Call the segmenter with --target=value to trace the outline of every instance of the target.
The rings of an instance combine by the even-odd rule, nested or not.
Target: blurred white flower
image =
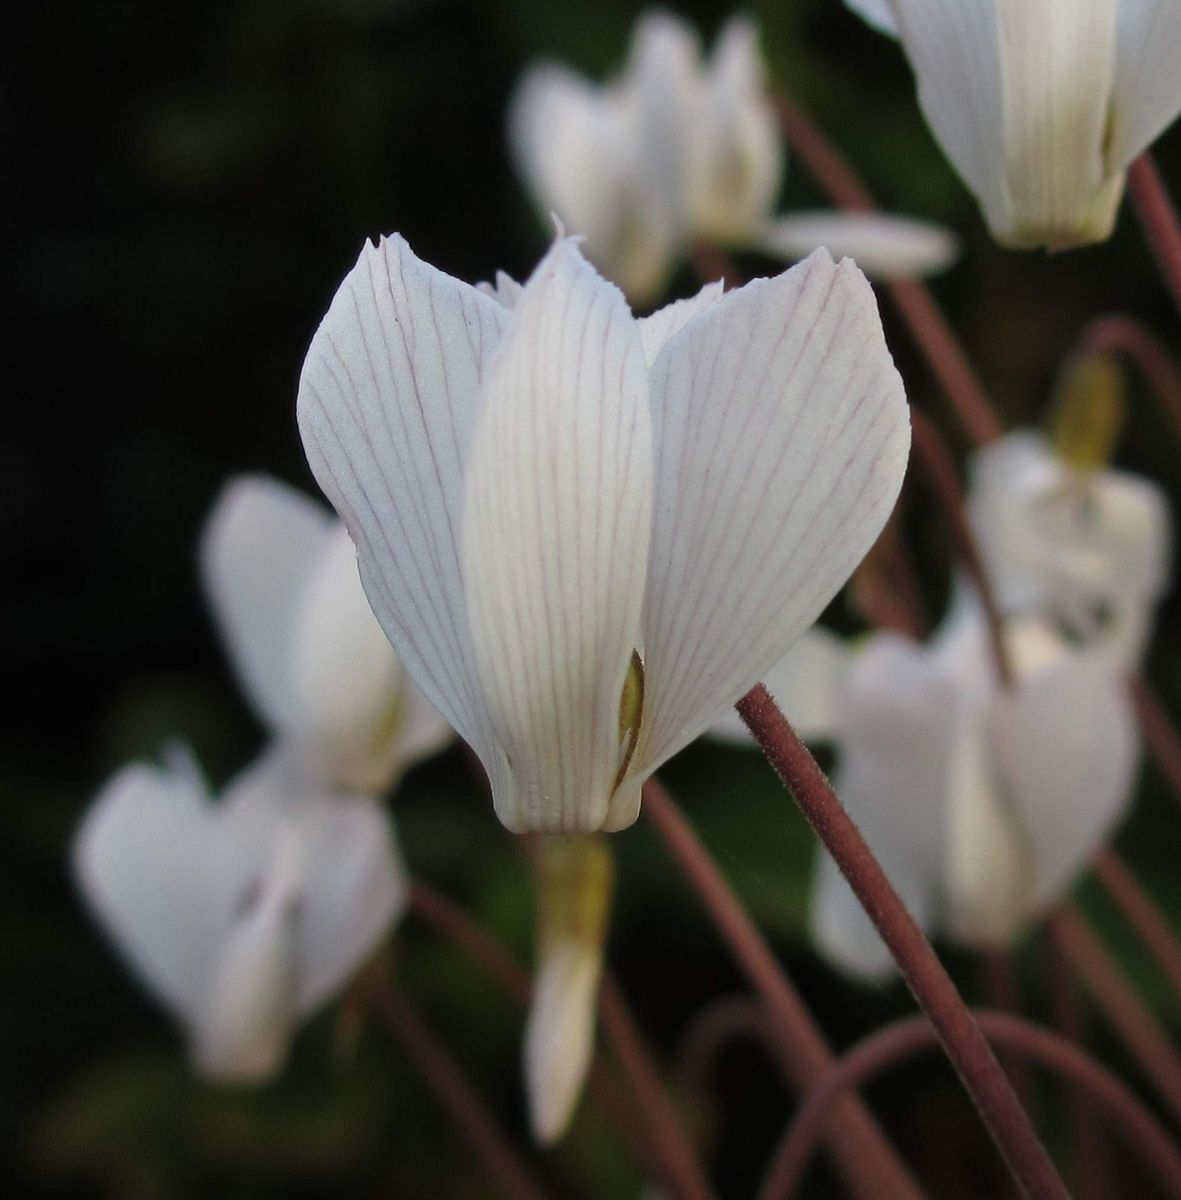
[[[184,1028],[197,1070],[211,1078],[241,1081],[265,1079],[282,1065],[294,1027],[337,992],[373,950],[405,902],[405,878],[388,817],[369,799],[329,793],[282,753],[272,753],[229,785],[220,801],[213,800],[193,764],[182,761],[166,767],[129,766],[114,776],[96,798],[77,833],[73,849],[76,880],[91,910],[142,983]]]
[[[1029,921],[1059,898],[1112,830],[1130,797],[1137,756],[1136,724],[1120,676],[1100,650],[1074,648],[1040,620],[1013,620],[1005,626],[1004,640],[1017,680],[1005,689],[997,681],[985,619],[966,590],[929,644],[920,645],[892,633],[877,634],[852,653],[832,734],[839,752],[834,785],[913,915],[929,933],[941,932],[972,948],[1003,947],[1017,937]],[[893,970],[891,957],[830,856],[822,854],[814,889],[812,926],[817,945],[835,964],[860,977],[885,976]]]
[[[1171,534],[1168,504],[1160,488],[1149,480],[1119,470],[1078,468],[1064,461],[1039,434],[1017,431],[977,451],[971,461],[967,504],[970,521],[998,602],[1005,612],[1044,616],[1073,639],[1102,644],[1114,665],[1131,672],[1139,665],[1152,625],[1156,602],[1168,584]]]
[[[704,58],[697,34],[681,18],[655,11],[639,19],[623,72],[604,86],[596,86],[563,67],[549,63],[529,70],[511,103],[509,138],[520,171],[544,213],[555,213],[573,233],[584,236],[588,257],[638,305],[660,297],[676,264],[698,242],[760,249],[777,258],[800,259],[822,244],[838,258],[849,254],[870,274],[895,275],[926,274],[946,267],[957,254],[954,238],[936,227],[873,215],[807,214],[772,217],[785,165],[774,111],[765,91],[765,73],[753,21],[735,16],[721,29],[711,56]]]
[[[244,690],[273,735],[326,783],[348,789],[381,792],[393,786],[409,765],[447,745],[454,733],[406,675],[372,613],[358,578],[355,549],[343,525],[322,507],[283,483],[261,476],[243,476],[228,484],[209,518],[201,546],[202,573],[208,598]]]
[[[1110,234],[1122,193],[1126,167],[1181,113],[1181,73],[1176,69],[1181,37],[1181,5],[1175,0],[897,0],[845,0],[872,25],[899,38],[916,75],[919,102],[931,130],[963,181],[974,192],[995,239],[1011,247],[1059,249],[1103,240]]]
[[[313,472],[357,541],[362,580],[377,617],[418,685],[478,753],[490,777],[497,813],[513,831],[588,832],[626,827],[637,816],[643,779],[715,722],[810,626],[875,540],[899,492],[909,441],[906,399],[885,344],[872,290],[855,267],[819,252],[794,269],[721,296],[717,286],[637,322],[617,289],[595,274],[572,239],[559,239],[509,306],[424,264],[397,237],[363,249],[310,346],[300,383],[299,424]],[[620,734],[620,697],[630,677],[636,697],[634,718]]]

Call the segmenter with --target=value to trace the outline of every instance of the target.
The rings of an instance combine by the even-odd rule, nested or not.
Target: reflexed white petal
[[[871,26],[881,32],[894,37],[898,36],[897,24],[891,8],[891,0],[845,0],[847,7],[856,13]]]
[[[621,690],[637,638],[650,524],[652,451],[644,357],[638,329],[619,291],[598,277],[570,240],[559,241],[538,267],[517,306],[514,325],[484,387],[482,412],[469,463],[463,526],[464,577],[483,696],[498,745],[485,759],[498,815],[510,829],[575,832],[601,828],[620,763],[619,707]]]
[[[807,741],[827,740],[839,734],[844,684],[850,665],[850,654],[843,641],[820,626],[814,626],[803,634],[782,660],[767,672],[762,681],[801,738]],[[752,736],[736,710],[730,709],[709,731],[712,736],[744,743],[753,743]]]
[[[544,956],[536,976],[525,1033],[525,1079],[532,1128],[537,1141],[544,1145],[552,1144],[568,1127],[573,1110],[582,1092],[593,1053],[598,991],[603,959],[590,948],[566,941],[550,949]]]
[[[759,280],[725,296],[668,342],[651,370],[656,471],[652,544],[643,625],[645,696],[642,727],[630,774],[639,779],[708,728],[785,654],[838,590],[875,540],[897,497],[910,441],[903,387],[887,351],[872,290],[851,262],[838,266],[820,252],[774,280]]]
[[[996,0],[1004,97],[1006,164],[1005,181],[1011,213],[1004,237],[1015,245],[1047,245],[1054,248],[1097,240],[1110,234],[1120,193],[1119,185],[1103,187],[1108,174],[1102,155],[1114,76],[1117,0]]]
[[[299,700],[293,689],[291,672],[300,608],[308,580],[331,535],[333,523],[325,510],[294,489],[264,476],[243,476],[231,482],[224,490],[208,520],[202,540],[200,558],[206,593],[243,687],[265,721],[276,730],[287,729],[298,716]]]
[[[759,244],[766,252],[792,260],[803,258],[819,247],[825,247],[835,258],[850,257],[867,276],[874,279],[919,278],[940,272],[950,266],[958,256],[959,246],[956,237],[943,227],[925,222],[878,213],[860,213],[821,210],[813,212],[800,212],[777,218],[768,225]]]
[[[941,0],[892,0],[895,24],[916,77],[918,99],[928,125],[954,168],[977,198],[994,233],[1005,230],[1009,224],[1006,181],[1005,117],[997,6],[1000,0],[957,0],[953,5]]]
[[[409,678],[404,678],[399,716],[399,724],[395,748],[401,767],[405,769],[445,748],[455,737],[451,727]]]
[[[1102,154],[1114,72],[1116,0],[956,0],[894,0],[903,47],[914,66],[923,113],[949,159],[978,198],[994,237],[1011,246],[1060,248],[1106,238],[1113,223],[1123,181],[1109,176]]]
[[[212,812],[208,796],[195,780],[138,764],[122,770],[107,783],[89,809],[72,845],[75,878],[90,908],[145,987],[179,1018],[190,1022],[199,1010],[201,993],[214,958],[225,915],[225,904],[219,898],[221,880],[207,835]]]
[[[646,362],[651,366],[666,342],[687,323],[721,298],[724,293],[723,281],[715,281],[704,285],[694,296],[679,300],[665,306],[648,316],[638,320],[638,324]]]
[[[1066,628],[1073,636],[1106,645],[1110,660],[1130,670],[1138,664],[1149,629],[1152,606],[1168,584],[1171,525],[1167,503],[1157,485],[1126,472],[1106,471],[1084,474],[1073,471],[1056,457],[1038,435],[1018,431],[976,452],[969,466],[968,512],[999,602],[1008,612],[1041,613]]]
[[[510,143],[518,168],[533,192],[542,215],[556,214],[571,232],[585,237],[587,253],[608,275],[622,282],[658,288],[667,272],[668,247],[663,232],[655,239],[656,245],[648,247],[642,235],[651,222],[639,182],[632,175],[638,164],[638,148],[628,145],[629,127],[616,100],[564,67],[548,64],[530,69],[518,87],[511,104],[508,123]],[[513,294],[510,288],[502,294],[498,280],[496,296],[502,303]],[[633,247],[642,252],[630,262]]]
[[[748,18],[734,17],[723,27],[701,83],[689,135],[688,184],[691,231],[699,238],[739,244],[756,236],[774,205],[783,173],[784,155],[774,111],[766,95],[763,64],[758,49],[758,28]]]
[[[1107,168],[1113,174],[1121,171],[1174,121],[1181,110],[1181,71],[1177,70],[1178,48],[1181,44],[1181,5],[1174,0],[1119,0],[1117,16],[1117,38],[1112,118],[1107,154]]]
[[[851,656],[843,687],[839,765],[833,781],[838,794],[917,922],[929,929],[942,891],[947,823],[946,806],[956,735],[955,686],[929,649],[894,634],[880,634]],[[879,978],[889,970],[891,959],[836,867],[822,854],[814,897],[812,930],[821,950],[837,965],[850,973]]]
[[[464,484],[464,464],[476,420],[480,376],[513,315],[494,300],[419,261],[399,236],[366,248],[340,288],[312,342],[301,376],[298,410],[301,434],[313,471],[357,543],[361,577],[374,612],[407,670],[440,712],[474,747],[488,746],[474,664],[457,546]]]
[[[325,777],[338,785],[379,792],[387,786],[397,762],[393,758],[404,673],[389,642],[376,621],[360,583],[354,545],[344,526],[338,524],[304,587],[304,600],[297,618],[290,673],[294,712],[287,732],[321,760]]]
[[[390,817],[369,798],[332,795],[308,805],[300,819],[299,833],[303,843],[304,871],[295,928],[296,980],[295,1009],[303,1017],[333,995],[373,952],[405,905],[408,877],[395,842]]]
[[[202,1002],[194,1027],[194,1059],[198,1069],[208,1077],[243,1082],[262,1080],[281,1067],[295,1022],[296,929],[305,867],[299,835],[292,823],[277,831],[269,859],[227,932],[205,986]]]
[[[1058,664],[1021,680],[1016,688],[996,698],[991,734],[1013,803],[1028,838],[1034,869],[1032,907],[1040,910],[1056,901],[1107,837],[1130,799],[1137,754],[1135,723],[1122,681],[1099,652],[1076,653],[1062,646]]]

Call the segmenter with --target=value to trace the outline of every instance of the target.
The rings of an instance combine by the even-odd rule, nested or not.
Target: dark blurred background
[[[294,423],[295,384],[308,338],[364,237],[399,229],[422,257],[467,280],[529,271],[548,235],[513,175],[501,131],[507,94],[525,64],[544,53],[598,76],[619,65],[639,4],[612,0],[205,0],[47,3],[8,12],[0,121],[11,225],[5,240],[8,434],[0,441],[0,527],[5,563],[0,619],[10,697],[0,735],[3,863],[0,867],[0,1128],[13,1187],[27,1196],[200,1197],[336,1196],[469,1197],[492,1194],[409,1065],[371,1029],[349,1062],[334,1053],[331,1014],[300,1036],[289,1073],[257,1094],[205,1088],[188,1079],[178,1035],[142,994],[89,923],[68,882],[67,842],[88,800],[111,770],[181,735],[219,782],[244,765],[262,738],[223,661],[198,592],[193,549],[202,519],[223,480],[239,470],[267,470],[311,490]],[[963,261],[934,285],[998,404],[1013,422],[1037,417],[1062,355],[1089,318],[1109,309],[1134,312],[1178,347],[1177,324],[1128,213],[1109,245],[1056,258],[998,251],[922,124],[902,54],[830,0],[754,3],[772,72],[831,132],[887,207],[951,224],[964,238]],[[846,986],[811,957],[800,937],[813,843],[793,808],[753,753],[693,747],[666,772],[713,852],[759,918],[838,1046],[910,1006],[899,988],[869,993]],[[741,982],[676,871],[643,823],[612,841],[622,865],[611,952],[623,985],[660,1054],[674,1068],[696,1013]],[[530,946],[530,893],[518,854],[455,752],[411,774],[395,803],[411,867],[478,910],[525,958]],[[396,942],[398,976],[520,1137],[524,1127],[518,1067],[520,1015],[474,967],[408,920]],[[888,1127],[937,1196],[1008,1195],[991,1150],[945,1067],[927,1058],[868,1090]],[[723,1053],[707,1093],[684,1096],[699,1134],[714,1150],[724,1195],[749,1195],[791,1104],[759,1049],[740,1042]],[[642,1174],[589,1106],[546,1169],[564,1196],[639,1196]],[[1151,773],[1121,844],[1157,896],[1181,919],[1181,820]],[[1177,491],[1177,445],[1138,384],[1120,458]],[[1149,670],[1175,711],[1181,699],[1177,601],[1168,600]],[[1083,893],[1145,993],[1173,1020],[1169,997],[1112,913]],[[887,329],[915,400],[930,405],[959,451],[965,446],[895,321]],[[936,604],[946,581],[946,546],[916,497],[910,520]],[[822,201],[803,169],[789,164],[783,203],[792,208]],[[676,6],[709,37],[732,9],[705,2]],[[1181,132],[1157,148],[1166,177],[1181,191]],[[1034,950],[1020,958],[1034,1013],[1043,995]],[[1040,1097],[1050,1136],[1065,1136],[1056,1091]],[[823,1168],[810,1176],[811,1195],[839,1194]],[[952,957],[967,991],[977,988],[972,965]],[[1127,1062],[1099,1030],[1095,1044],[1119,1066]],[[1152,1195],[1130,1168],[1127,1195]],[[831,619],[854,627],[839,601]]]

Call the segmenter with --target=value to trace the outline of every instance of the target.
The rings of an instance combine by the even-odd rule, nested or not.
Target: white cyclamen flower
[[[313,471],[357,542],[362,580],[377,617],[421,689],[482,758],[501,820],[513,831],[589,832],[626,827],[638,814],[641,784],[660,764],[711,726],[810,626],[874,541],[897,497],[908,451],[909,429],[903,387],[886,348],[872,291],[860,272],[819,252],[791,271],[723,295],[717,285],[637,322],[618,290],[595,273],[571,238],[557,241],[510,307],[420,262],[398,236],[364,248],[313,339],[301,377],[298,421]],[[621,696],[629,677],[643,686],[621,735]]]
[[[919,101],[929,126],[958,173],[977,198],[995,239],[1016,248],[1062,248],[1103,240],[1111,233],[1122,192],[1126,167],[1181,113],[1181,71],[1176,70],[1181,43],[1181,4],[1176,0],[845,0],[873,26],[898,36],[915,72]]]
[[[85,901],[143,984],[186,1030],[196,1068],[210,1078],[245,1081],[265,1079],[282,1065],[294,1026],[329,999],[370,954],[405,903],[405,877],[388,818],[370,799],[331,794],[303,775],[287,756],[272,754],[234,781],[216,802],[191,763],[158,768],[135,764],[114,775],[93,803],[74,841],[74,871]]]
[[[890,632],[877,635],[851,656],[833,734],[839,751],[835,787],[909,909],[928,933],[942,932],[974,949],[1008,946],[1030,920],[1058,899],[1109,834],[1129,798],[1138,754],[1134,720],[1121,678],[1100,651],[1073,648],[1044,623],[1030,620],[1007,623],[1004,639],[1017,679],[1008,689],[998,683],[985,621],[975,602],[964,595],[931,643],[922,646]],[[891,957],[830,856],[822,854],[815,886],[812,925],[820,950],[846,971],[870,978],[893,970]]]
[[[666,13],[650,13],[638,21],[624,72],[604,86],[596,86],[563,67],[549,64],[529,70],[518,89],[510,112],[509,137],[520,170],[544,214],[555,213],[573,233],[585,236],[587,256],[637,304],[649,303],[661,295],[675,266],[696,242],[760,249],[777,258],[795,260],[824,245],[838,258],[849,254],[866,272],[883,277],[932,273],[949,265],[958,251],[954,237],[937,227],[878,214],[804,213],[772,217],[784,170],[784,153],[766,83],[754,22],[737,16],[723,26],[711,55],[704,57],[697,34],[683,20]]]
[[[360,584],[354,546],[342,524],[319,505],[289,486],[262,476],[244,476],[229,483],[211,514],[202,540],[201,563],[207,595],[243,687],[260,716],[276,738],[304,760],[304,766],[333,786],[378,793],[390,788],[411,764],[443,747],[453,735],[449,727],[407,677],[371,611]]]
[[[1167,501],[1158,485],[1130,473],[1108,469],[1084,470],[1067,464],[1037,433],[1017,431],[977,451],[971,461],[967,504],[969,517],[1000,607],[1008,612],[1042,616],[1076,639],[1103,644],[1114,664],[1129,672],[1137,668],[1151,629],[1155,604],[1168,584],[1171,528]]]

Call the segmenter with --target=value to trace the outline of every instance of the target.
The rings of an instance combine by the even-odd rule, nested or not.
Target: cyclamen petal
[[[856,268],[819,254],[793,270],[721,298],[716,287],[637,323],[616,290],[593,272],[572,239],[560,239],[520,293],[497,286],[512,308],[430,270],[397,241],[365,254],[345,282],[309,352],[298,410],[312,465],[358,541],[361,572],[376,612],[411,675],[472,743],[489,773],[499,816],[513,830],[588,832],[622,827],[635,819],[642,779],[711,724],[778,661],[828,602],[876,537],[899,491],[908,445],[906,399],[885,345],[872,292]],[[638,660],[642,702],[621,727],[621,693]],[[380,258],[394,254],[399,267],[385,274]]]
[[[404,875],[387,818],[370,799],[327,793],[318,782],[303,775],[290,755],[272,753],[237,779],[217,803],[190,774],[135,765],[117,774],[95,800],[74,840],[76,883],[98,920],[141,981],[180,1022],[191,1040],[194,1062],[203,1073],[222,1079],[256,1080],[280,1067],[294,1026],[344,984],[375,946],[405,902]]]
[[[1181,82],[1175,69],[1176,45],[1181,35],[1181,14],[1174,0],[958,0],[847,0],[871,25],[899,37],[915,71],[920,107],[947,157],[977,198],[995,238],[1010,246],[1062,248],[1103,240],[1110,234],[1123,188],[1125,167],[1181,113]]]
[[[274,736],[303,757],[308,768],[331,784],[363,790],[385,791],[417,757],[441,748],[450,738],[449,726],[435,713],[428,730],[429,708],[409,683],[361,588],[353,542],[340,522],[292,488],[262,476],[244,476],[228,484],[208,520],[200,549],[203,574],[209,601],[245,688]],[[411,738],[408,723],[412,708],[415,725]]]

